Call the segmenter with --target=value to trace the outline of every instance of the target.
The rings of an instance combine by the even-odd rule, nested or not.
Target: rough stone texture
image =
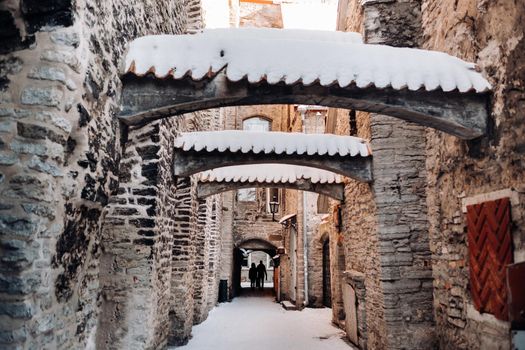
[[[371,123],[374,158],[374,172],[376,180],[373,185],[377,212],[377,216],[381,287],[383,295],[383,304],[387,346],[393,349],[408,347],[422,349],[434,348],[434,329],[432,310],[432,277],[426,208],[426,197],[425,188],[426,182],[424,146],[425,142],[424,128],[410,123],[402,123],[391,117],[371,115]]]
[[[386,345],[392,349],[410,348],[429,349],[434,347],[435,339],[432,309],[432,282],[426,201],[425,153],[423,149],[425,142],[425,128],[410,123],[402,122],[391,117],[371,114],[371,143],[373,144],[375,181],[373,187],[377,213],[378,246],[380,257],[380,276],[383,299]],[[385,4],[368,3],[364,5],[364,29],[366,42],[387,44],[395,46],[418,46],[420,41],[421,27],[420,1],[397,1]]]
[[[435,313],[438,337],[441,349],[509,349],[509,324],[486,314],[480,315],[473,307],[469,286],[468,250],[465,231],[466,219],[461,209],[462,198],[509,188],[523,188],[525,171],[523,160],[525,150],[523,142],[525,131],[523,119],[525,76],[525,41],[524,37],[525,3],[518,1],[466,1],[422,1],[424,39],[423,44],[424,48],[443,51],[475,63],[480,67],[493,86],[494,93],[491,103],[491,126],[487,136],[470,142],[464,142],[453,137],[431,130],[427,131],[427,146],[428,199],[431,245],[433,258]],[[514,216],[522,207],[521,200],[519,206],[513,204],[511,210],[513,218],[512,233],[514,237],[514,256],[516,262],[525,260],[524,232],[522,220]]]
[[[332,216],[325,226],[330,228],[332,272],[332,297],[334,322],[338,324],[344,329],[345,316],[343,307],[342,284],[347,282],[342,273],[346,271],[355,271],[364,275],[364,291],[360,290],[356,293],[358,305],[358,345],[362,348],[378,349],[386,348],[386,341],[384,335],[386,331],[383,306],[384,301],[380,284],[379,245],[377,227],[377,212],[374,196],[371,185],[348,180],[345,187],[345,201],[342,205],[342,222],[341,233],[336,231]],[[334,117],[337,121],[334,130],[337,134],[344,135],[354,134],[365,139],[371,139],[371,125],[369,113],[356,112],[356,123],[354,128],[350,127],[350,112],[346,110],[336,110]]]
[[[358,309],[358,337],[360,346],[373,349],[392,348],[432,348],[434,343],[432,312],[432,276],[430,266],[430,251],[428,243],[425,194],[425,133],[424,128],[388,117],[358,112],[350,120],[341,118],[342,112],[338,112],[338,121],[346,120],[348,124],[337,132],[351,134],[370,139],[373,151],[373,167],[375,182],[370,186],[350,181],[346,187],[342,214],[346,269],[363,273],[365,290],[357,293]],[[420,27],[420,4],[416,1],[381,1],[361,2],[351,0],[345,1],[340,11],[339,29],[362,32],[366,42],[387,44],[397,46],[418,46],[421,34]],[[336,287],[332,292],[335,322],[342,319],[340,289]],[[335,283],[343,283],[340,277],[332,271]]]
[[[194,181],[190,178],[179,178],[177,181],[177,198],[176,215],[178,218],[174,234],[172,265],[171,294],[171,300],[169,313],[171,325],[169,337],[169,343],[172,345],[182,345],[188,342],[190,336],[194,318],[194,293],[195,285],[193,280],[196,260],[196,247],[193,243],[202,232],[197,232],[197,218],[198,202],[196,196],[196,187]]]
[[[171,251],[169,233],[172,221],[161,219],[171,207],[155,208],[156,194],[147,192],[155,187],[158,174],[172,175],[164,164],[165,173],[154,161],[164,131],[171,127],[165,123],[149,136],[152,142],[146,148],[128,147],[134,152],[122,156],[119,141],[122,135],[115,118],[120,86],[117,70],[126,42],[140,35],[156,33],[179,33],[201,27],[199,1],[148,1],[144,2],[114,1],[23,1],[11,0],[0,3],[0,21],[2,25],[0,67],[0,197],[7,199],[0,205],[1,245],[0,303],[2,308],[0,347],[53,349],[94,348],[100,302],[129,305],[125,295],[115,294],[108,298],[107,288],[101,297],[99,279],[101,240],[107,242],[115,235],[114,246],[106,245],[101,265],[111,268],[121,265],[124,270],[116,270],[115,284],[136,284],[134,298],[141,298],[140,285],[155,285],[154,303],[146,306],[166,311]],[[136,324],[123,326],[113,337],[130,343],[129,348],[161,347],[165,345],[168,326],[167,317],[154,318],[145,339],[125,338]],[[119,181],[128,182],[132,176],[139,179],[136,194],[131,188],[119,187]],[[122,226],[123,216],[129,227],[117,229],[102,237],[102,221],[107,228]],[[129,257],[143,257],[150,267],[124,259],[129,252]],[[167,272],[146,281],[153,271]],[[151,217],[157,214],[159,218],[152,229]],[[98,329],[107,326],[108,319],[99,324]],[[111,199],[111,210],[104,209]],[[121,308],[119,312],[125,315],[128,310]],[[143,166],[132,161],[144,161]],[[123,259],[111,260],[116,255]],[[127,160],[119,165],[121,157]]]
[[[233,288],[232,290],[233,282],[232,278],[233,276],[233,254],[234,248],[232,231],[233,233],[233,211],[235,192],[232,191],[223,193],[222,197],[221,218],[222,218],[220,230],[220,251],[221,261],[220,266],[219,279],[226,281],[228,293],[227,298],[230,299],[233,297]]]

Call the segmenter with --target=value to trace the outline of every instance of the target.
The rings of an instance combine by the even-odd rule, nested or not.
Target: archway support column
[[[426,132],[424,127],[384,115],[372,113],[370,117],[371,129],[371,142],[374,154],[373,167],[375,178],[372,188],[376,206],[377,233],[379,260],[379,280],[382,297],[382,319],[381,326],[373,331],[380,333],[383,342],[379,347],[387,349],[435,349],[435,327],[433,313],[433,284],[427,213],[426,188]],[[364,5],[364,28],[367,41],[396,46],[417,46],[420,36],[421,20],[420,16],[421,2],[414,0],[385,3],[370,2]],[[393,18],[399,18],[399,21],[389,21]],[[387,30],[377,30],[379,22],[379,27]],[[369,331],[369,341],[372,336]]]

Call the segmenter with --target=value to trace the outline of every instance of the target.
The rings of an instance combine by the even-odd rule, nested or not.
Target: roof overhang
[[[189,176],[207,170],[230,166],[256,164],[288,164],[322,169],[365,182],[372,182],[371,161],[371,154],[369,146],[365,140],[353,137],[327,134],[312,134],[273,132],[251,132],[231,130],[225,131],[182,133],[175,142],[173,164],[175,176]]]
[[[202,198],[223,192],[245,188],[283,188],[313,192],[326,195],[337,200],[343,201],[344,197],[344,186],[342,177],[334,173],[319,169],[308,167],[283,164],[264,164],[264,166],[256,165],[245,165],[226,167],[209,170],[198,174],[198,178],[197,197]]]
[[[310,41],[304,34],[290,34],[285,30],[268,32],[264,30],[241,31],[237,29],[223,29],[191,35],[142,37],[132,42],[125,60],[122,79],[123,87],[121,120],[126,124],[139,126],[154,120],[194,111],[218,107],[263,104],[315,104],[331,107],[353,109],[389,115],[431,127],[468,139],[483,135],[486,131],[490,85],[476,70],[474,65],[443,53],[414,49],[362,44],[340,33],[312,32]],[[312,48],[322,51],[323,55],[311,55]]]
[[[286,215],[282,217],[279,221],[280,224],[282,224],[290,220],[291,220],[297,216],[297,214],[296,213],[292,213],[287,215]]]

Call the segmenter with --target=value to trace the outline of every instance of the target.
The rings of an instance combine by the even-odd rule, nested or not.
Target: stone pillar
[[[177,178],[176,211],[177,222],[173,234],[174,235],[172,262],[171,295],[171,301],[169,313],[170,317],[170,326],[169,345],[184,345],[189,339],[193,323],[194,305],[193,297],[194,293],[195,249],[194,241],[197,228],[197,223],[198,201],[196,195],[196,186],[190,177]]]
[[[233,237],[233,218],[234,200],[235,192],[231,191],[223,194],[223,200],[221,209],[222,222],[220,230],[221,239],[220,250],[220,254],[221,258],[219,280],[228,280],[228,298],[232,298],[232,290],[233,258],[233,252],[234,248]]]
[[[175,224],[173,212],[175,205],[175,186],[172,180],[169,152],[174,140],[173,130],[175,125],[169,121],[163,121],[129,132],[124,158],[121,165],[119,194],[111,198],[106,211],[106,219],[103,226],[103,248],[100,277],[102,288],[102,303],[97,342],[99,347],[108,349],[135,348],[156,348],[166,344],[168,331],[168,308],[171,271],[170,267],[172,240],[171,232]]]
[[[431,257],[430,253],[426,202],[425,141],[425,128],[387,116],[371,114],[371,143],[373,150],[373,168],[374,178],[373,189],[377,210],[378,239],[380,258],[380,278],[383,295],[383,304],[386,347],[390,349],[432,349],[435,343],[433,311]],[[379,1],[365,2],[364,7],[364,36],[367,43],[386,44],[396,46],[418,47],[420,39],[421,29],[420,1],[399,1]]]
[[[222,258],[220,254],[221,240],[221,236],[220,231],[222,220],[220,213],[221,207],[222,206],[221,195],[217,195],[212,197],[211,215],[208,216],[209,222],[209,249],[208,253],[209,257],[209,261],[207,281],[207,301],[206,314],[216,305],[218,298],[219,275]]]
[[[304,306],[305,298],[305,288],[306,286],[305,281],[306,279],[304,266],[305,262],[304,255],[305,250],[304,247],[305,241],[304,232],[307,222],[304,222],[304,218],[302,214],[303,210],[307,210],[307,208],[304,208],[303,195],[303,191],[297,191],[298,204],[297,205],[297,222],[296,257],[297,280],[296,287],[296,298],[295,303],[298,308],[302,308]]]
[[[207,292],[209,256],[209,244],[210,237],[208,229],[209,229],[207,219],[209,215],[209,199],[207,200],[199,200],[198,204],[197,221],[194,243],[195,247],[195,261],[194,268],[195,268],[193,277],[194,281],[193,299],[194,299],[194,316],[193,324],[199,324],[206,318],[207,314],[206,310],[207,304]]]

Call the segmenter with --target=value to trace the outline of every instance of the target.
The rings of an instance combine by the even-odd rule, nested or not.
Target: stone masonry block
[[[35,310],[29,303],[25,302],[19,302],[10,304],[4,303],[0,303],[0,315],[5,315],[13,318],[20,319],[29,319],[35,314]]]
[[[34,272],[34,273],[17,276],[0,276],[0,292],[1,292],[13,295],[29,294],[37,290],[40,285],[42,281],[40,274],[38,272]]]
[[[32,68],[28,74],[29,79],[30,78],[44,80],[54,81],[58,81],[64,83],[66,82],[66,74],[64,70],[60,68],[51,66],[44,66],[40,65]]]
[[[21,103],[27,105],[40,105],[52,107],[56,107],[60,106],[64,96],[64,94],[62,90],[55,87],[40,88],[34,87],[27,87],[22,91],[21,98]]]
[[[405,294],[409,293],[418,292],[421,288],[421,281],[417,280],[403,279],[405,280],[391,281],[382,281],[383,290],[385,294]]]
[[[34,236],[40,229],[40,224],[38,220],[30,219],[28,218],[2,214],[0,217],[0,236],[10,236],[19,237],[24,239],[28,239]]]

